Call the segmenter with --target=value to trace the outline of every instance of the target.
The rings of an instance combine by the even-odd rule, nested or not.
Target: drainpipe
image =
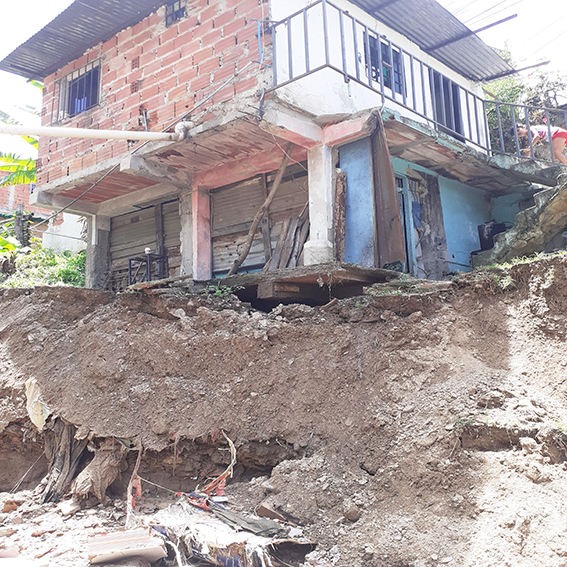
[[[151,141],[177,141],[186,137],[186,129],[182,128],[177,128],[175,133],[140,131],[108,130],[62,127],[44,127],[40,126],[32,127],[0,124],[0,134],[6,134],[24,136],[31,136],[35,137],[40,136],[75,138],[122,140]]]

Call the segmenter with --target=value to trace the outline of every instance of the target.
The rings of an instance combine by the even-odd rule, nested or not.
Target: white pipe
[[[104,139],[119,140],[162,141],[178,141],[182,136],[178,133],[151,132],[143,131],[108,130],[88,129],[84,128],[50,127],[41,126],[33,127],[0,124],[0,134],[5,134],[25,136],[42,136],[76,138]]]

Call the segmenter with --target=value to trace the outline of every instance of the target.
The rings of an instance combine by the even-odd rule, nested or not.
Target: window
[[[398,94],[402,94],[404,86],[403,87],[402,57],[400,51],[392,46],[390,42],[386,42],[380,41],[380,53],[382,65],[382,75],[385,88],[392,89]],[[378,38],[369,34],[370,70],[373,80],[379,82],[380,78],[378,74],[379,63],[380,59],[378,49]]]
[[[59,94],[58,121],[77,115],[99,104],[100,80],[100,62],[94,62],[85,66],[62,79],[59,83]]]
[[[431,70],[431,74],[430,79],[435,113],[435,119],[441,130],[462,141],[464,132],[462,117],[460,94],[460,87],[455,83],[438,72]]]
[[[168,27],[172,25],[172,24],[186,16],[186,4],[185,0],[170,0],[166,5],[166,26]]]

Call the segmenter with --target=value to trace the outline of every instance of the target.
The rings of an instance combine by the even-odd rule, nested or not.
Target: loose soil
[[[101,438],[115,437],[144,447],[140,476],[164,488],[143,482],[144,493],[136,508],[140,521],[177,499],[171,491],[189,491],[223,470],[231,458],[221,430],[235,442],[239,461],[227,489],[230,509],[252,513],[262,501],[296,524],[317,547],[307,558],[307,565],[399,567],[461,566],[466,567],[566,567],[567,391],[565,340],[567,333],[567,260],[553,257],[497,272],[477,272],[459,277],[450,290],[421,293],[370,289],[366,295],[341,301],[324,310],[304,305],[280,306],[265,314],[231,297],[194,296],[178,290],[163,294],[133,293],[116,294],[72,288],[45,288],[0,291],[0,498],[0,554],[19,553],[19,560],[36,558],[34,565],[87,565],[86,536],[124,527],[125,492],[138,451],[128,453],[128,469],[109,488],[103,505],[94,498],[81,502],[83,509],[68,517],[57,503],[39,504],[37,486],[47,471],[42,435],[27,417],[24,381],[35,378],[51,415],[77,426],[77,437],[90,438],[93,451]],[[93,454],[87,452],[79,468],[85,467]]]

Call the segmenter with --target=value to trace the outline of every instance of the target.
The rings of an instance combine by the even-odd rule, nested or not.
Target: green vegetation
[[[552,253],[537,252],[532,255],[513,258],[509,262],[505,262],[501,264],[493,264],[485,266],[480,266],[474,269],[474,271],[508,270],[514,266],[522,264],[529,264],[535,262],[558,257],[562,257],[567,255],[567,250],[560,250]]]
[[[5,186],[17,185],[36,182],[36,177],[37,173],[36,166],[36,160],[31,158],[22,158],[12,153],[8,153],[0,152],[0,172],[4,172],[8,174],[0,179],[0,187]],[[20,125],[19,123],[4,112],[0,110],[0,122],[13,125]],[[23,135],[20,137],[37,150],[38,146],[38,139],[30,136]],[[29,83],[43,91],[43,84],[32,79]],[[36,109],[29,107],[22,109],[31,114],[40,115]]]
[[[73,286],[82,287],[85,283],[85,252],[74,255],[68,252],[60,254],[36,245],[34,249],[26,253],[20,253],[15,256],[15,272],[10,275],[0,275],[0,287],[9,288],[28,288],[38,286]]]
[[[207,294],[222,298],[226,298],[238,290],[244,289],[243,286],[229,286],[218,284],[213,285],[211,284],[204,290]]]
[[[496,102],[525,105],[533,107],[527,112],[530,124],[545,124],[548,117],[552,126],[566,127],[564,111],[560,107],[560,101],[567,92],[567,77],[559,74],[541,70],[532,74],[527,82],[515,75],[492,82],[485,87],[487,116],[491,146],[500,149],[500,143],[498,127],[498,115],[500,115],[505,151],[515,153],[516,149],[515,137],[509,131],[513,124],[526,123],[525,109],[515,108],[513,121],[511,107],[504,104],[497,109]],[[549,154],[544,148],[538,147],[535,156],[545,159],[549,159]],[[515,65],[509,52],[501,51],[500,55]],[[520,143],[527,147],[525,139]],[[547,116],[543,108],[548,108]]]

